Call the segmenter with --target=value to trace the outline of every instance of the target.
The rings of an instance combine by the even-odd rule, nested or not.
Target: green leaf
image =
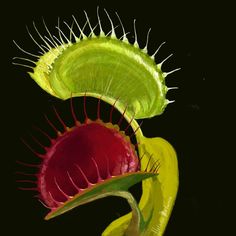
[[[139,48],[115,38],[101,37],[90,37],[72,44],[66,44],[50,51],[41,56],[30,76],[46,91],[54,96],[63,99],[67,99],[73,96],[81,96],[85,95],[100,98],[102,94],[103,100],[111,104],[118,99],[116,106],[120,111],[124,110],[127,104],[127,113],[134,115],[135,119],[151,117],[161,114],[168,103],[165,96],[168,89],[165,85],[165,75],[161,69],[161,64],[157,65],[154,60],[145,52]]]
[[[45,218],[47,220],[55,217],[69,211],[76,207],[95,200],[98,199],[103,198],[107,196],[116,196],[118,191],[128,191],[128,188],[137,183],[145,179],[155,176],[156,174],[152,173],[138,172],[134,173],[128,173],[118,176],[113,177],[97,184],[84,190],[83,192],[79,193],[56,209],[50,212]]]

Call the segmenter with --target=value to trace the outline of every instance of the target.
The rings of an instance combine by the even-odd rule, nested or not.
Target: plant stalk
[[[127,191],[117,191],[112,193],[113,196],[117,196],[125,198],[129,204],[132,210],[132,217],[128,227],[125,232],[124,236],[140,236],[142,235],[142,231],[144,224],[144,222],[142,214],[135,199],[131,193]]]

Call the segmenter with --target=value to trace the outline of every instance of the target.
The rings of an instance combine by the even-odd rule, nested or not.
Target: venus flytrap
[[[85,11],[86,25],[91,31],[87,36],[73,15],[73,27],[64,22],[69,30],[69,36],[61,30],[58,20],[58,36],[52,35],[43,20],[47,36],[41,35],[34,23],[33,26],[43,45],[35,40],[33,35],[29,33],[33,40],[42,51],[42,55],[39,56],[26,51],[16,44],[19,49],[29,56],[36,58],[36,61],[28,58],[14,57],[14,64],[22,65],[31,68],[30,75],[40,87],[53,96],[65,100],[74,97],[84,96],[85,123],[80,123],[77,119],[72,105],[71,110],[75,122],[73,127],[68,128],[56,111],[57,116],[65,131],[53,139],[49,137],[51,146],[45,148],[45,153],[39,155],[42,159],[42,163],[39,168],[37,189],[44,204],[51,210],[45,219],[50,219],[68,211],[78,206],[100,198],[113,195],[126,198],[132,208],[132,213],[123,216],[111,223],[101,235],[106,236],[138,235],[142,236],[163,235],[166,226],[172,210],[178,189],[178,168],[176,154],[171,145],[166,141],[160,138],[148,138],[144,136],[136,120],[160,115],[171,101],[165,98],[169,89],[165,84],[166,77],[179,69],[168,72],[162,72],[162,65],[171,55],[156,66],[155,57],[162,45],[150,57],[147,52],[150,29],[148,32],[146,45],[142,50],[138,43],[135,21],[134,22],[134,44],[129,43],[124,27],[117,13],[116,13],[124,34],[118,39],[113,22],[108,12],[104,10],[111,25],[111,30],[108,35],[103,30],[98,10],[97,13],[99,33],[97,36]],[[129,137],[120,129],[119,124],[106,123],[101,120],[99,116],[94,121],[89,119],[86,112],[86,97],[94,97],[98,99],[98,115],[99,113],[100,100],[110,104],[122,114],[121,118],[126,120],[132,128],[138,144],[138,154],[134,148]],[[129,187],[141,181],[143,192],[139,205],[128,191]],[[34,65],[22,64],[19,60],[35,64]],[[49,121],[50,125],[57,131],[54,125]]]

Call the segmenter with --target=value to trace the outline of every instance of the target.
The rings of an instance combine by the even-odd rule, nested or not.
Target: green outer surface
[[[134,114],[134,119],[149,118],[162,113],[167,104],[165,97],[167,90],[163,74],[160,67],[156,65],[154,60],[148,55],[140,49],[130,44],[114,38],[106,37],[92,37],[73,44],[64,45],[65,49],[59,48],[47,53],[40,58],[34,71],[34,73],[30,73],[31,77],[45,90],[53,95],[65,100],[73,96],[82,96],[86,92],[89,96],[98,97],[103,96],[103,100],[111,104],[118,99],[116,106],[119,110],[124,110],[125,105],[128,105],[127,113]],[[49,65],[52,69],[47,69]]]
[[[74,197],[66,202],[55,210],[50,212],[45,218],[46,220],[53,218],[66,212],[76,207],[81,205],[95,200],[106,196],[110,196],[115,195],[115,192],[120,191],[127,191],[129,187],[130,187],[139,182],[143,180],[157,175],[154,173],[136,172],[134,173],[130,173],[124,174],[120,176],[113,177],[105,181],[95,185],[74,196]]]

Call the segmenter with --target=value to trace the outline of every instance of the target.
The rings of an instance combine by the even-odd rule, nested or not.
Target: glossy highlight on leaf
[[[34,62],[36,66],[32,68],[34,72],[29,72],[30,76],[46,91],[52,95],[64,100],[74,96],[83,96],[85,91],[90,96],[99,98],[102,94],[102,99],[111,104],[119,97],[116,107],[122,112],[127,104],[127,113],[133,114],[136,119],[153,117],[162,113],[169,102],[165,97],[168,89],[165,83],[165,78],[169,73],[162,72],[161,66],[168,58],[156,65],[154,56],[160,48],[151,57],[147,53],[147,44],[143,50],[139,48],[135,29],[136,38],[134,44],[129,43],[126,37],[126,32],[124,31],[122,39],[118,39],[113,24],[112,27],[112,34],[107,36],[104,33],[100,23],[100,33],[96,36],[93,31],[87,36],[81,31],[78,36],[75,32],[82,29],[74,17],[76,25],[79,26],[77,30],[71,28],[69,33],[73,35],[74,41],[67,39],[65,41],[59,28],[59,34],[60,38],[55,43],[56,47],[47,46],[51,43],[44,38],[44,43],[49,49]],[[51,41],[55,41],[53,36]],[[88,25],[91,24],[87,19]]]

